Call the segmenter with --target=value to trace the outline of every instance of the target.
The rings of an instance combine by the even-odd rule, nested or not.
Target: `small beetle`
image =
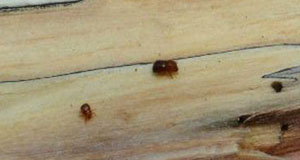
[[[172,60],[157,60],[153,65],[153,72],[159,74],[163,74],[167,73],[168,75],[172,77],[172,73],[174,73],[178,72],[178,67],[176,62]]]
[[[93,113],[91,109],[89,104],[86,103],[82,105],[80,111],[81,109],[81,116],[84,117],[85,121],[86,122],[92,118],[93,117]]]
[[[275,82],[272,82],[271,86],[275,91],[276,92],[281,92],[283,87],[282,83],[277,81],[273,81]]]

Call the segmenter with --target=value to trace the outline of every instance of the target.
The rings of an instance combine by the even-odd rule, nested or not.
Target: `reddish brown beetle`
[[[153,65],[153,72],[159,74],[163,75],[166,74],[167,74],[172,77],[172,74],[178,72],[178,67],[176,62],[172,60],[157,60]]]
[[[94,114],[93,113],[91,109],[89,104],[86,103],[82,105],[81,108],[81,116],[84,117],[85,121],[86,122],[92,118]]]

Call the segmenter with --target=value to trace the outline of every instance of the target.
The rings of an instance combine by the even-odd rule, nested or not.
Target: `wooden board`
[[[300,57],[300,47],[298,37],[300,2],[295,0],[287,1],[219,0],[137,1],[132,0],[114,1],[87,0],[70,6],[39,9],[30,9],[14,12],[0,12],[0,69],[0,159],[85,159],[176,160],[228,159],[257,160],[297,159],[299,148],[299,81],[281,80],[284,87],[281,93],[276,93],[270,86],[272,79],[262,79],[263,75],[299,65]],[[152,73],[152,62],[157,59],[176,59],[180,71],[172,78],[165,76],[157,76]],[[80,114],[80,105],[88,103],[96,115],[86,124]]]
[[[151,62],[157,59],[166,59],[199,55],[249,47],[299,42],[299,0],[284,1],[280,0],[247,0],[243,1],[235,0],[178,0],[174,1],[166,0],[162,2],[158,0],[139,1],[129,0],[117,0],[113,1],[103,0],[87,0],[64,8],[50,8],[17,12],[1,13],[0,18],[0,57],[1,61],[0,68],[7,72],[0,76],[0,81],[16,81],[22,79],[33,79],[39,77],[45,77],[99,68],[146,62]]]

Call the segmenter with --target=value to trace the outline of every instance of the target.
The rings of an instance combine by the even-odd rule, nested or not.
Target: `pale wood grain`
[[[0,154],[0,158],[11,159],[134,159],[197,159],[213,157],[245,157],[252,155],[258,159],[276,159],[280,157],[265,156],[248,152],[244,152],[242,148],[254,150],[258,148],[270,147],[278,144],[281,133],[279,124],[275,123],[266,127],[258,126],[252,129],[247,128],[233,127],[239,116],[244,114],[282,109],[289,109],[298,108],[300,102],[299,95],[299,82],[284,81],[284,91],[278,94],[274,92],[270,85],[271,80],[261,79],[262,75],[290,66],[298,65],[300,60],[300,47],[294,46],[278,46],[255,49],[250,49],[207,56],[178,60],[179,72],[173,79],[169,77],[158,77],[152,74],[152,64],[127,66],[41,80],[22,82],[4,83],[0,84]],[[83,119],[79,116],[79,108],[84,103],[89,103],[96,115],[91,121],[85,124]],[[262,136],[269,137],[267,141],[262,141]]]
[[[51,76],[90,69],[134,63],[149,62],[159,59],[166,59],[199,55],[215,52],[254,46],[260,46],[285,43],[299,43],[299,0],[291,0],[287,1],[279,0],[200,0],[149,0],[145,1],[129,0],[84,0],[86,1],[66,7],[27,10],[19,12],[0,13],[0,66],[1,72],[0,81],[11,81]]]
[[[282,80],[284,87],[282,92],[277,93],[269,86],[273,79],[263,79],[262,76],[289,67],[299,66],[300,58],[299,24],[300,1],[266,0],[166,0],[162,1],[156,0],[139,1],[135,0],[87,0],[67,7],[62,6],[40,9],[27,9],[15,12],[0,12],[0,159],[9,160],[53,159],[92,160],[208,160],[212,159],[229,160],[270,160],[297,159],[300,154],[300,140],[299,136],[300,116],[299,81]],[[152,62],[157,59],[176,59],[180,71],[172,78],[166,76],[158,77],[152,73]],[[84,103],[90,104],[95,115],[87,124],[80,116],[80,106]],[[240,122],[239,116],[251,116],[246,121]],[[289,124],[289,129],[285,131],[281,130],[282,124]]]

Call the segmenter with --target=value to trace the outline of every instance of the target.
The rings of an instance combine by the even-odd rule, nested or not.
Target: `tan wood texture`
[[[293,0],[286,1],[280,0],[221,0],[166,0],[162,1],[156,0],[139,1],[133,0],[87,0],[64,8],[50,8],[10,13],[1,13],[0,18],[0,57],[1,61],[0,68],[7,72],[0,75],[0,81],[12,81],[22,79],[30,79],[40,77],[44,77],[91,69],[135,63],[151,62],[157,59],[167,59],[181,57],[185,57],[248,47],[299,42],[299,0]]]
[[[297,159],[299,155],[300,105],[300,86],[298,81],[288,80],[281,80],[284,87],[281,93],[276,93],[270,86],[272,79],[262,79],[263,75],[300,64],[299,25],[300,1],[266,0],[184,0],[166,1],[152,0],[145,1],[127,0],[87,0],[65,7],[61,6],[41,9],[31,8],[20,11],[0,13],[0,144],[0,159],[26,159],[123,160],[202,160],[215,159],[268,160]],[[157,76],[152,73],[152,62],[158,59],[176,59],[180,71],[172,79],[168,76]],[[80,106],[88,102],[94,113],[94,117],[86,123],[80,115]],[[246,117],[246,121],[242,121],[242,117]]]

